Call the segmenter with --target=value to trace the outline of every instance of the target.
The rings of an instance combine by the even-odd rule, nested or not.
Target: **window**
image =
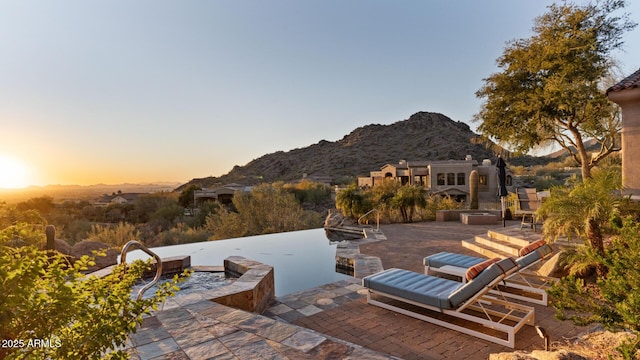
[[[455,185],[455,174],[453,173],[447,173],[447,185]]]
[[[443,173],[438,173],[437,176],[437,185],[445,185],[445,174]]]
[[[486,185],[488,184],[487,180],[487,176],[485,175],[479,175],[479,185]]]
[[[457,185],[465,185],[465,181],[466,175],[465,173],[457,173]]]

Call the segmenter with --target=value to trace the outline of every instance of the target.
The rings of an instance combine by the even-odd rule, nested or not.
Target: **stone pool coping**
[[[224,269],[227,274],[239,277],[232,284],[211,290],[168,299],[160,310],[147,317],[135,333],[130,336],[125,349],[133,359],[145,360],[149,359],[182,358],[200,359],[213,357],[243,359],[267,358],[318,359],[332,358],[351,359],[391,360],[396,358],[358,345],[289,323],[284,318],[284,314],[265,316],[261,315],[274,303],[274,270],[272,266],[238,256],[225,258]],[[338,245],[335,255],[351,260],[355,274],[364,274],[382,268],[380,259],[360,254],[358,244],[379,241],[362,239],[354,242],[344,242]],[[339,291],[349,288],[349,293],[342,294],[345,299],[357,295],[356,290],[361,289],[356,278],[342,282],[340,287],[334,289],[335,295],[318,294],[324,296],[337,296]],[[291,310],[289,314],[305,315],[309,307]],[[285,303],[278,303],[279,309],[285,307]]]

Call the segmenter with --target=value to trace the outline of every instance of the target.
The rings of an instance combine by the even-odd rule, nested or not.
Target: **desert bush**
[[[93,225],[90,232],[87,234],[87,238],[94,241],[98,241],[114,247],[121,247],[129,241],[132,240],[140,240],[140,233],[137,229],[136,226],[128,223],[121,222],[114,226],[108,225]]]
[[[308,229],[322,226],[322,220],[319,214],[303,210],[293,194],[289,193],[281,187],[263,184],[255,187],[248,193],[239,192],[235,194],[232,201],[235,211],[222,208],[218,211],[209,215],[204,226],[205,230],[211,232],[213,239],[229,238]]]
[[[465,205],[463,202],[457,201],[449,196],[443,196],[436,194],[428,194],[426,197],[426,203],[424,208],[418,209],[417,215],[418,215],[421,221],[434,221],[436,218],[436,214],[438,210],[446,210],[461,209],[465,207]]]
[[[295,184],[287,184],[283,187],[294,194],[299,203],[306,203],[321,204],[331,198],[332,189],[327,185],[306,180],[300,182]]]
[[[47,225],[46,219],[42,217],[38,211],[33,209],[23,210],[19,210],[14,206],[10,206],[3,202],[0,202],[0,229],[20,222],[30,224],[34,226],[43,226]]]
[[[28,245],[36,247],[44,247],[46,240],[44,232],[44,225],[36,225],[21,221],[8,226],[0,227],[0,245],[4,244],[14,246],[23,246]]]
[[[144,242],[149,246],[165,246],[188,243],[207,241],[211,235],[211,234],[203,228],[193,228],[184,223],[178,223],[177,225],[168,230],[161,232]]]

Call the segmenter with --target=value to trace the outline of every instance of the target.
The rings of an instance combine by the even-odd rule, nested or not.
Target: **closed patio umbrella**
[[[504,199],[508,194],[506,187],[506,164],[504,160],[499,155],[496,164],[498,171],[498,194],[500,198],[501,202],[501,211],[502,215],[503,227],[507,226],[506,225],[505,214],[505,204]]]

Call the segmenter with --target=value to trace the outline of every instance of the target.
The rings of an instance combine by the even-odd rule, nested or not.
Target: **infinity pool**
[[[276,296],[281,296],[309,288],[349,278],[349,276],[335,272],[336,265],[335,258],[337,244],[331,244],[325,234],[325,230],[321,229],[316,229],[229,239],[161,247],[151,249],[161,257],[167,257],[185,255],[191,255],[191,266],[222,266],[226,257],[233,256],[242,256],[274,267],[275,287]],[[146,254],[136,249],[127,255],[129,260],[146,258]]]

